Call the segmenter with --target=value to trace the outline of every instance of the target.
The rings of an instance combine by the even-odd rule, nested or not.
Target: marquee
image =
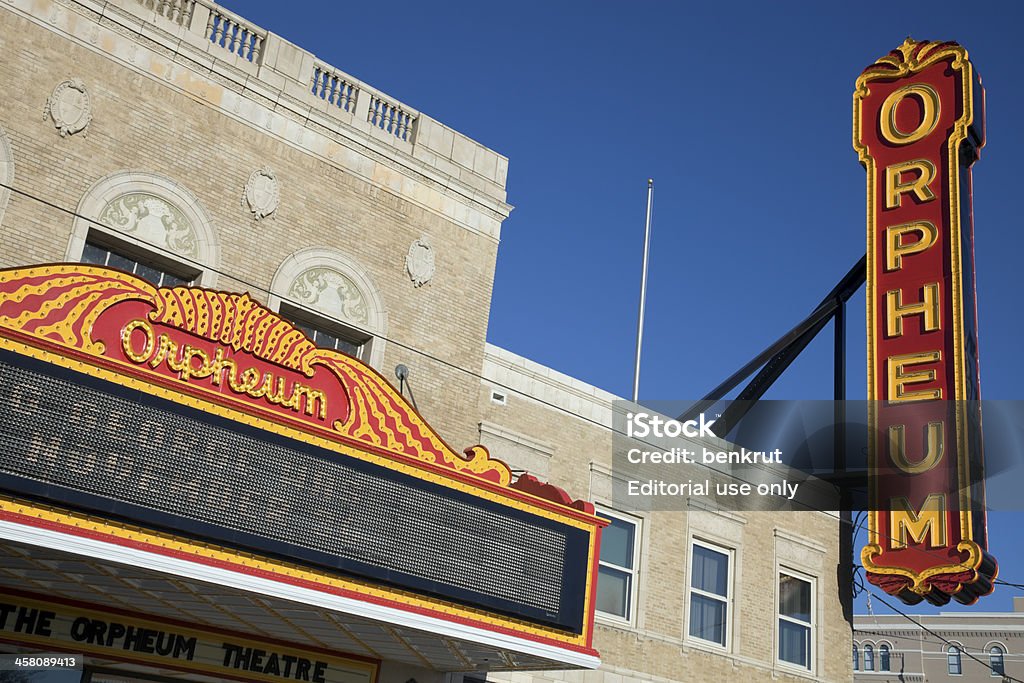
[[[480,446],[456,453],[373,368],[339,352],[317,348],[295,327],[248,296],[187,287],[160,288],[125,272],[79,264],[59,264],[0,271],[0,519],[118,543],[322,590],[531,643],[597,665],[591,643],[600,521],[592,506],[527,476],[514,481],[508,467]]]

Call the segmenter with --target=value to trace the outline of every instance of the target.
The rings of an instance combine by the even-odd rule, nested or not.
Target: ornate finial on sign
[[[951,55],[964,62],[967,58],[967,51],[954,41],[936,42],[926,40],[918,41],[908,36],[901,45],[876,61],[865,69],[857,83],[859,89],[869,79],[875,77],[897,77],[917,72],[929,65]]]
[[[49,97],[44,107],[43,119],[50,118],[63,137],[77,133],[86,129],[92,118],[90,97],[82,80],[77,78],[63,81],[57,85]]]
[[[911,36],[907,36],[902,44],[897,48],[903,55],[904,61],[909,61],[910,56],[913,51],[920,43],[919,41],[915,41]],[[921,41],[925,43],[929,41]]]
[[[243,202],[258,220],[274,214],[280,203],[280,188],[275,174],[269,167],[265,166],[250,175],[246,184],[243,196]]]
[[[435,257],[433,249],[425,237],[420,237],[411,244],[405,260],[407,271],[415,287],[419,287],[429,282],[435,274]]]

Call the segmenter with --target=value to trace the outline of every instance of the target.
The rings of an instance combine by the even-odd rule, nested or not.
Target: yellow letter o
[[[932,132],[937,124],[940,111],[940,103],[938,94],[934,88],[926,84],[916,84],[903,87],[894,91],[883,102],[880,113],[880,127],[884,138],[894,144],[904,145],[920,140]],[[895,120],[896,110],[902,99],[915,94],[922,101],[923,113],[921,122],[913,131],[907,132],[901,131],[897,126]]]

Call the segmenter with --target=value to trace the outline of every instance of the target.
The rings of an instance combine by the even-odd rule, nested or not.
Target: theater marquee
[[[951,597],[968,605],[991,591],[997,563],[987,552],[978,362],[970,166],[977,160],[984,141],[984,91],[965,50],[955,43],[918,42],[910,39],[866,69],[857,81],[854,96],[854,146],[867,172],[867,290],[870,506],[868,543],[861,555],[870,582],[911,604],[924,600],[944,605]]]
[[[300,330],[246,296],[185,287],[159,288],[124,272],[79,263],[0,270],[0,521],[74,534],[361,601],[369,614],[382,607],[408,613],[419,629],[434,624],[448,635],[467,633],[563,664],[597,666],[592,637],[600,520],[590,505],[527,476],[513,482],[508,467],[478,446],[457,454],[376,371],[348,355],[315,347]]]

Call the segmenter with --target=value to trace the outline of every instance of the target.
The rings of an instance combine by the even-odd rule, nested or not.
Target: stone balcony
[[[42,19],[107,53],[269,133],[282,136],[349,169],[361,167],[364,176],[405,195],[411,187],[433,186],[464,207],[434,207],[464,225],[471,214],[482,213],[478,226],[467,226],[494,235],[512,208],[504,202],[508,159],[320,59],[307,51],[207,0],[6,0],[16,8]],[[329,159],[339,154],[337,145],[316,145],[319,135],[344,146],[346,159]],[[398,173],[380,173],[377,168],[383,164]]]

